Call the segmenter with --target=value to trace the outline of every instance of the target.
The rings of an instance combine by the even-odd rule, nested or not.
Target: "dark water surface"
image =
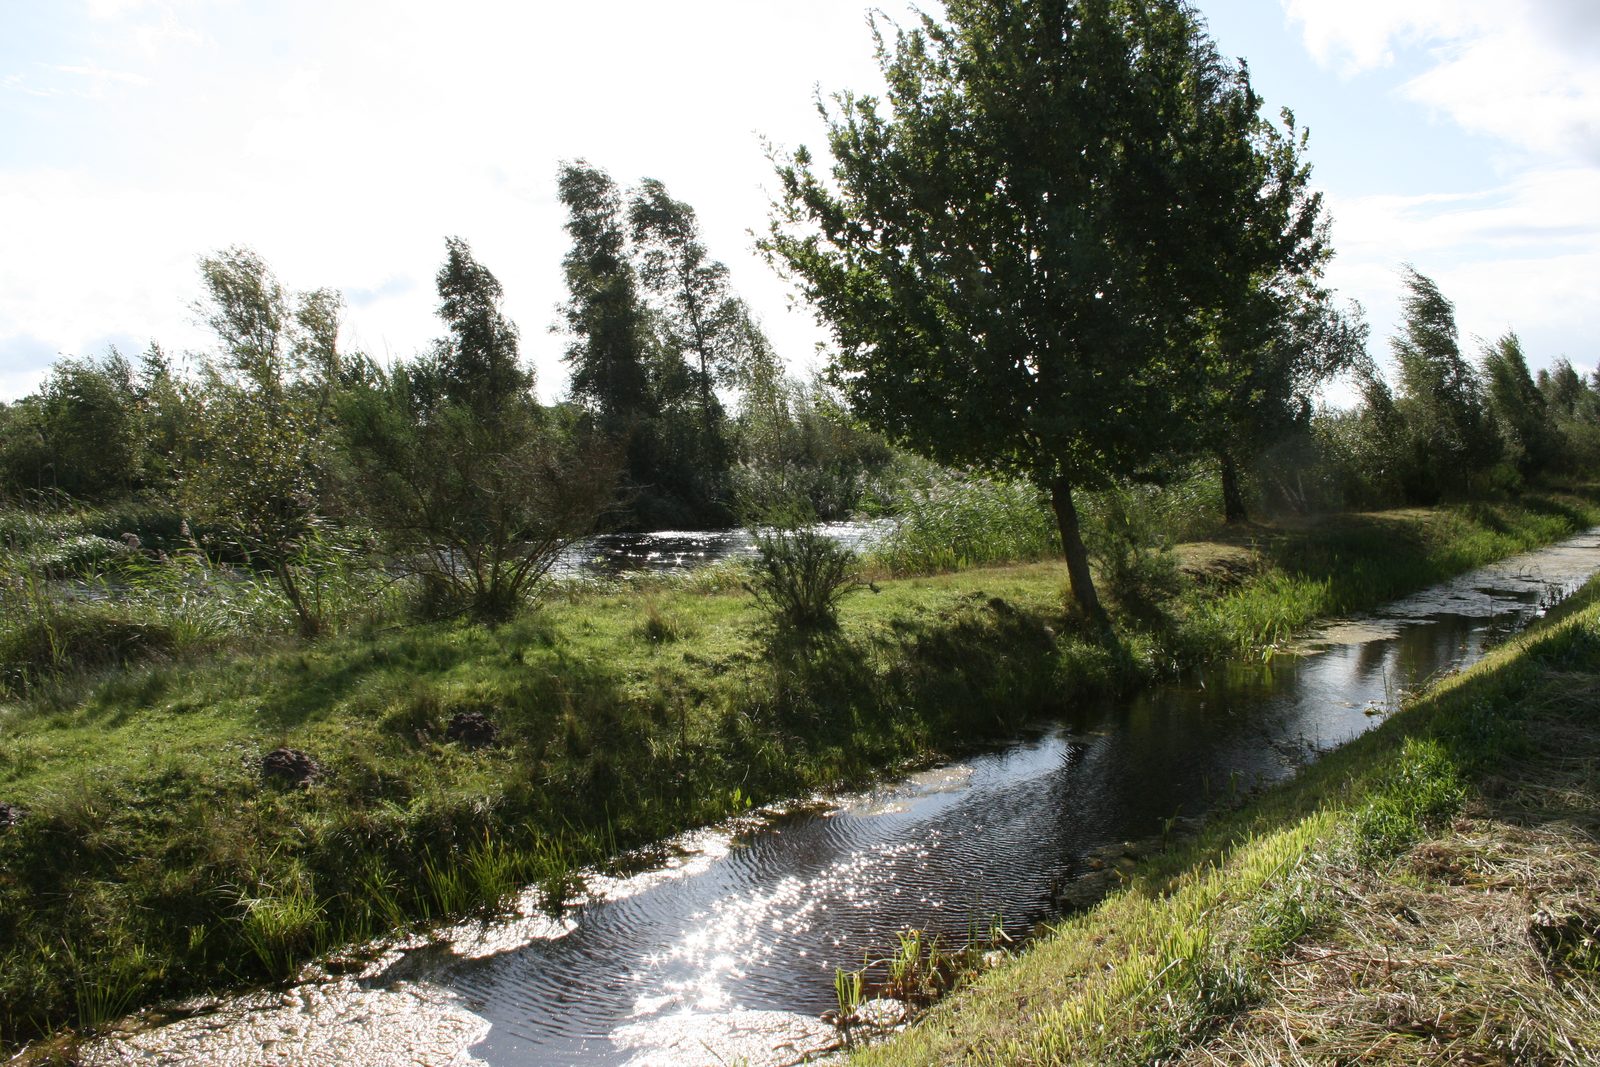
[[[1152,836],[1173,816],[1196,815],[1234,791],[1285,777],[1310,758],[1371,728],[1408,691],[1478,658],[1487,642],[1525,623],[1600,569],[1600,530],[1506,562],[1309,636],[1294,653],[1255,667],[1230,665],[1119,703],[1089,705],[1008,747],[809,811],[691,835],[674,844],[673,860],[630,880],[600,880],[589,901],[555,923],[532,916],[491,929],[464,928],[425,948],[392,952],[360,979],[330,979],[286,999],[236,1003],[224,1012],[106,1046],[102,1063],[156,1062],[144,1056],[163,1049],[162,1062],[295,1063],[338,1054],[345,1063],[672,1064],[792,1061],[806,1040],[817,1041],[815,1016],[834,1005],[833,971],[860,966],[865,952],[892,944],[897,929],[919,926],[960,940],[995,913],[1017,934],[1055,913],[1054,890],[1081,872],[1089,852],[1109,843]],[[334,1034],[354,1017],[380,1035],[369,1047],[342,1046]],[[408,1021],[386,1032],[377,1021],[392,1015]],[[787,1041],[792,1047],[769,1058],[766,1051]],[[268,1058],[251,1056],[273,1040]]]
[[[558,578],[607,577],[680,573],[720,562],[754,558],[757,553],[754,538],[748,529],[736,528],[724,530],[670,531],[604,534],[571,544],[552,566],[551,575]],[[817,524],[814,529],[847,548],[865,551],[893,527],[890,520],[872,520],[863,522],[837,522]]]

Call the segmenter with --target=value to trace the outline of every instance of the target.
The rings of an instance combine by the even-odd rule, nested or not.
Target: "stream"
[[[513,916],[490,924],[474,922],[379,948],[346,967],[326,969],[291,989],[255,993],[138,1020],[83,1051],[86,1064],[375,1065],[771,1065],[794,1063],[837,1040],[818,1015],[835,1006],[834,968],[859,968],[866,953],[894,945],[896,931],[915,926],[958,943],[996,917],[1017,938],[1058,913],[1061,891],[1085,875],[1108,845],[1157,835],[1176,818],[1198,816],[1236,793],[1289,776],[1311,759],[1375,726],[1406,694],[1479,658],[1487,645],[1524,625],[1600,570],[1600,530],[1482,569],[1370,613],[1324,626],[1266,665],[1227,664],[1122,701],[1088,703],[1007,746],[858,794],[817,799],[676,838],[640,874],[591,878],[583,900],[551,919],[528,892]]]

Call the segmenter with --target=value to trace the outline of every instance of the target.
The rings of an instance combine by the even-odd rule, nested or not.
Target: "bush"
[[[837,626],[837,604],[857,585],[856,554],[813,528],[777,527],[753,532],[759,554],[750,588],[778,624],[800,630],[832,629]]]
[[[1180,575],[1158,507],[1160,491],[1143,485],[1107,490],[1086,502],[1083,534],[1088,552],[1096,564],[1105,593],[1123,607],[1136,614],[1153,610],[1158,604],[1176,594]]]

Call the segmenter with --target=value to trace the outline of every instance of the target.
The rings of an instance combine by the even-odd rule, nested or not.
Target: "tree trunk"
[[[1071,494],[1071,485],[1064,476],[1058,476],[1051,482],[1051,504],[1057,520],[1067,566],[1072,596],[1079,608],[1102,630],[1110,630],[1109,619],[1100,602],[1093,582],[1086,550],[1080,532],[1077,513]]]
[[[1241,523],[1248,520],[1248,515],[1241,489],[1239,475],[1235,461],[1230,453],[1223,451],[1219,453],[1221,469],[1221,478],[1224,503],[1225,521],[1229,524]]]

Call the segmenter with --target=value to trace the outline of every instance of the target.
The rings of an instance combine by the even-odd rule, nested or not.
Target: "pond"
[[[683,573],[709,565],[734,560],[755,558],[757,551],[754,538],[749,529],[739,528],[724,530],[694,531],[662,531],[597,535],[572,544],[558,558],[550,573],[556,578],[595,577],[628,577],[642,575]],[[892,524],[882,520],[858,522],[819,523],[814,529],[847,548],[865,552],[889,531]]]

